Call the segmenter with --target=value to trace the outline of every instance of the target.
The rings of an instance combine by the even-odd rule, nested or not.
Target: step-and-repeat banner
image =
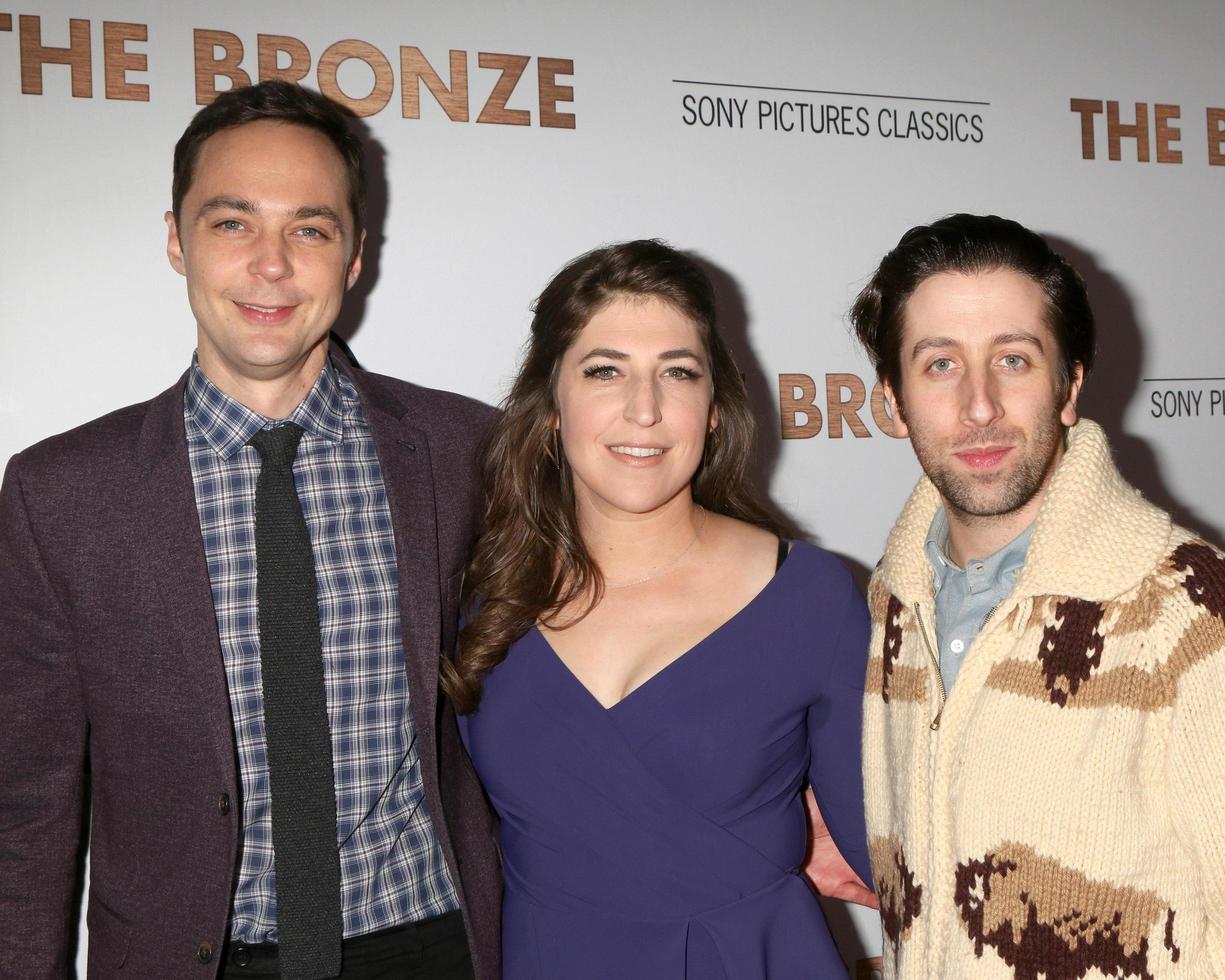
[[[497,402],[515,369],[535,294],[568,259],[605,241],[658,236],[701,257],[717,285],[724,324],[761,418],[760,483],[778,507],[865,578],[918,471],[907,442],[892,437],[869,364],[849,338],[845,310],[875,264],[906,228],[956,210],[1002,213],[1049,235],[1085,274],[1100,322],[1100,365],[1085,387],[1083,410],[1106,426],[1128,477],[1186,523],[1221,541],[1225,524],[1221,453],[1225,438],[1225,274],[1225,85],[1220,74],[1225,12],[1218,0],[1000,3],[745,2],[568,4],[230,2],[183,6],[144,0],[0,0],[0,176],[6,216],[0,265],[0,458],[43,437],[164,389],[189,363],[195,333],[182,282],[164,257],[172,146],[194,110],[231,86],[274,76],[298,80],[343,102],[363,119],[373,166],[372,219],[363,272],[339,327],[367,368]],[[874,915],[834,903],[828,912],[852,968],[867,978],[880,938]]]

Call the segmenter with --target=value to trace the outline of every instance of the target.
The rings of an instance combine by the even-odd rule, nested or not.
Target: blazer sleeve
[[[814,638],[822,646],[829,666],[824,696],[808,710],[808,727],[811,757],[809,777],[818,806],[839,852],[869,889],[873,885],[867,851],[861,761],[862,713],[870,623],[867,606],[848,570],[839,564],[839,575],[821,585],[832,597],[824,607],[829,610],[829,631]]]
[[[77,669],[74,636],[63,598],[55,590],[30,515],[20,473],[20,456],[9,464],[0,493],[0,677],[4,678],[5,716],[0,725],[0,934],[6,938],[0,954],[0,975],[28,980],[67,976],[69,939],[75,929],[75,909],[70,908],[75,891],[81,836],[87,733],[86,714]]]

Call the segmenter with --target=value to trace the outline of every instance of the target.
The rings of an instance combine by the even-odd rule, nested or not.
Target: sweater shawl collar
[[[1147,501],[1121,477],[1113,461],[1110,446],[1100,426],[1084,418],[1068,430],[1067,448],[1053,475],[1034,523],[1027,558],[1013,589],[1013,598],[1047,595],[1069,596],[1096,602],[1110,600],[1134,588],[1167,552],[1171,525],[1170,516]],[[931,600],[933,589],[932,570],[924,552],[924,541],[942,498],[925,475],[912,493],[889,536],[879,573],[882,584],[905,605]]]

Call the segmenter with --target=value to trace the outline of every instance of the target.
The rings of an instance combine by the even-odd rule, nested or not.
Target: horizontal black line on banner
[[[1166,383],[1173,382],[1218,382],[1225,381],[1225,377],[1185,377],[1181,378],[1146,378],[1140,379],[1144,382],[1162,382]]]
[[[673,79],[673,84],[681,84],[720,87],[731,87],[745,89],[843,96],[892,100],[901,100],[983,106],[991,106],[990,102],[973,100],[919,97],[913,96],[811,89],[695,80]]]

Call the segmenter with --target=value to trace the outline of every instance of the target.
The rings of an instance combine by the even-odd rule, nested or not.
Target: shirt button
[[[213,954],[213,949],[210,943],[206,942],[201,942],[198,946],[196,952],[196,957],[199,962],[203,964],[207,964],[211,961]]]
[[[244,946],[238,946],[231,955],[231,960],[236,966],[243,967],[250,965],[252,954],[251,950]]]
[[[964,642],[960,639],[954,639],[950,644],[950,648],[954,654],[961,654],[965,648]]]
[[[984,566],[982,563],[974,565],[974,571],[981,574],[984,570]]]
[[[231,805],[230,798],[228,793],[222,792],[217,798],[217,809],[221,816],[226,816],[230,813]]]

